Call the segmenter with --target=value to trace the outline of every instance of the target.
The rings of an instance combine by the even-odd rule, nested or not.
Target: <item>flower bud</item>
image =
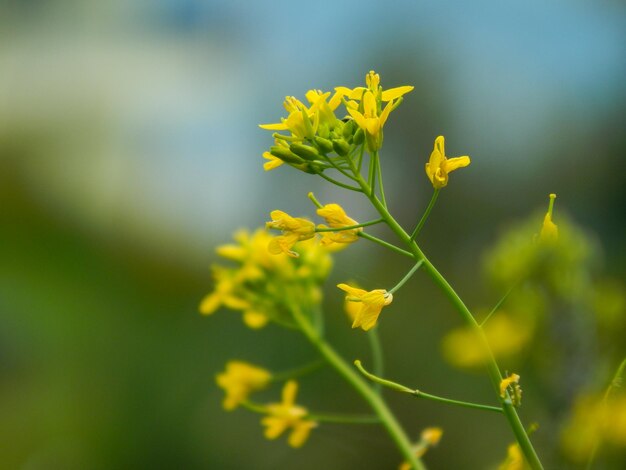
[[[354,134],[355,129],[356,125],[353,119],[349,119],[344,125],[342,134],[343,134],[344,139],[349,140]]]
[[[355,133],[354,135],[353,142],[355,145],[359,145],[363,142],[364,138],[364,133],[363,129],[359,128]]]
[[[270,153],[276,157],[288,163],[298,164],[303,163],[303,159],[294,154],[288,149],[282,146],[271,146],[270,149]]]
[[[350,150],[350,146],[345,140],[341,139],[335,139],[337,140],[333,140],[333,147],[336,153],[341,156],[344,156],[348,154]]]
[[[314,160],[318,158],[319,154],[317,150],[313,147],[305,145],[298,143],[294,143],[289,146],[291,151],[298,156],[306,160]]]
[[[316,136],[314,140],[320,150],[325,153],[328,153],[333,151],[333,142],[327,139],[322,137]]]

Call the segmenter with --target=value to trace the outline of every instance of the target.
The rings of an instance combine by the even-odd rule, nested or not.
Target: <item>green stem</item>
[[[515,283],[498,302],[480,324],[481,329],[482,328],[492,316],[494,314],[499,310],[502,305],[506,300],[512,291],[514,290],[518,283]]]
[[[388,291],[391,294],[393,294],[405,284],[419,268],[423,263],[423,260],[419,260],[413,267],[403,278],[398,284]]]
[[[402,428],[383,400],[349,365],[334,349],[317,334],[306,318],[298,309],[294,307],[292,311],[294,319],[306,337],[319,352],[329,363],[369,404],[398,447],[405,459],[417,470],[424,470],[425,466],[413,451],[411,442]]]
[[[378,153],[376,152],[370,154],[369,167],[368,178],[368,182],[369,188],[368,197],[374,197],[375,193],[376,169],[376,160],[375,155]],[[356,179],[360,178],[360,175],[355,175]]]
[[[314,232],[333,232],[349,230],[374,225],[380,223],[385,220],[381,218],[374,220],[359,224],[349,226],[345,226],[336,228],[316,228]]]
[[[278,382],[287,380],[305,375],[318,369],[324,365],[324,361],[318,360],[304,365],[300,367],[276,373],[272,373],[271,380],[274,382]]]
[[[375,163],[376,167],[379,186],[379,190],[382,202],[385,207],[387,207],[383,185],[382,170],[380,163],[379,153],[377,151],[375,154]]]
[[[356,360],[354,363],[361,373],[374,382],[384,386],[403,393],[407,393],[419,398],[423,398],[452,405],[501,413],[503,412],[503,408],[487,405],[477,404],[475,403],[451,399],[446,398],[434,395],[415,389],[410,388],[400,384],[380,377],[370,373],[364,369],[360,361]]]
[[[343,188],[353,191],[358,192],[362,192],[361,188],[354,187],[336,180],[326,175],[322,172],[321,172],[319,173],[318,173],[321,177],[334,184]]]
[[[369,341],[372,357],[372,366],[373,370],[376,375],[381,376],[384,374],[384,364],[382,346],[378,332],[378,328],[376,326],[367,332],[367,336]],[[382,388],[380,384],[376,383],[375,382],[374,387],[379,394]]]
[[[487,365],[488,372],[492,385],[498,396],[500,395],[499,388],[502,377],[497,363],[489,347],[483,331],[471,313],[457,293],[426,257],[419,247],[396,221],[378,199],[372,195],[367,183],[362,177],[357,179],[363,191],[368,197],[373,205],[394,233],[408,246],[416,261],[423,260],[424,269],[434,282],[443,292],[464,320],[482,339],[489,353]],[[539,470],[544,469],[524,427],[518,415],[507,394],[507,399],[502,400],[504,414],[528,463],[533,470]]]
[[[411,253],[387,242],[364,232],[358,232],[358,236],[379,244],[396,252],[405,256],[409,257],[413,259],[415,257]]]
[[[439,189],[435,189],[432,196],[428,206],[410,237],[411,241],[415,240],[420,232],[435,204],[438,197],[440,191]]]
[[[358,415],[323,414],[310,414],[306,416],[306,418],[313,421],[330,423],[345,424],[380,424],[381,420],[378,416]]]

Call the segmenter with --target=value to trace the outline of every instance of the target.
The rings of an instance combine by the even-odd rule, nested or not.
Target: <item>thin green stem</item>
[[[335,228],[316,228],[314,232],[333,232],[349,230],[373,225],[378,224],[384,221],[382,218],[378,219],[359,224],[354,225]]]
[[[378,199],[373,196],[367,183],[361,178],[356,179],[364,192],[368,197],[373,205],[394,233],[408,246],[416,261],[424,259],[424,269],[434,282],[441,290],[464,320],[481,338],[489,354],[487,365],[487,370],[495,392],[499,395],[499,387],[502,377],[497,363],[490,349],[483,331],[469,310],[456,292],[430,261],[426,257],[419,247],[396,221]],[[542,470],[543,468],[539,458],[519,417],[507,394],[507,398],[502,400],[503,412],[530,467],[534,470]]]
[[[382,174],[382,169],[380,163],[379,152],[375,152],[375,163],[376,167],[379,186],[379,190],[382,202],[385,207],[387,207],[384,190]]]
[[[505,294],[497,303],[489,313],[480,324],[481,329],[482,328],[492,316],[494,314],[497,312],[506,300],[513,290],[517,287],[518,283],[515,283]]]
[[[272,373],[271,380],[274,382],[278,382],[287,380],[303,376],[308,374],[322,367],[326,363],[323,361],[317,360],[296,368],[278,372],[279,373]]]
[[[365,147],[365,144],[361,144],[359,152],[358,160],[358,164],[357,169],[358,167],[358,173],[360,174],[362,168],[362,164]]]
[[[354,187],[336,180],[333,178],[326,175],[322,172],[318,173],[321,177],[334,184],[343,188],[353,191],[358,192],[362,192],[361,188]]]
[[[292,310],[293,317],[303,333],[316,349],[328,362],[365,400],[380,419],[382,424],[396,444],[404,457],[415,470],[424,470],[425,466],[413,451],[411,442],[402,428],[383,400],[350,366],[314,329],[305,316],[296,308]]]
[[[377,325],[375,327],[369,330],[366,335],[369,341],[372,357],[372,367],[375,375],[382,376],[384,373],[384,362],[383,355],[382,346],[378,332]],[[376,391],[380,393],[382,389],[381,385],[375,382],[374,387]]]
[[[375,194],[376,170],[376,160],[375,155],[376,157],[377,152],[372,152],[374,153],[370,153],[368,179],[369,190],[368,197],[373,197]],[[360,175],[355,175],[356,179],[360,177]]]
[[[370,415],[359,415],[339,414],[329,413],[319,414],[306,414],[305,419],[313,421],[320,422],[343,424],[380,424],[381,420],[378,416]],[[268,411],[266,406],[262,405],[246,400],[241,403],[242,406],[248,410],[260,414],[267,414]]]
[[[411,241],[415,240],[425,223],[437,200],[440,190],[441,189],[435,189],[432,196],[428,206],[414,230],[411,235],[410,238]]]
[[[321,208],[323,207],[321,203],[317,200],[313,192],[309,192],[307,195],[307,196],[313,203],[317,208]]]
[[[423,260],[419,260],[413,267],[402,279],[398,284],[388,291],[391,294],[395,293],[395,292],[403,286],[412,276],[423,263]]]
[[[316,413],[307,415],[306,418],[313,421],[330,423],[345,424],[381,424],[381,419],[377,416],[363,415],[359,415],[323,414],[318,414]]]
[[[355,177],[354,176],[350,174],[334,162],[332,158],[326,157],[325,159],[331,166],[337,170],[342,174],[348,178],[352,180],[356,181]]]
[[[361,373],[374,382],[400,392],[410,394],[414,396],[452,405],[501,413],[503,412],[503,408],[492,406],[445,398],[427,393],[416,389],[412,389],[403,385],[380,377],[365,370],[360,361],[358,360],[354,361],[354,363],[357,368]]]
[[[385,241],[373,236],[368,234],[364,232],[358,232],[358,236],[379,244],[396,252],[403,255],[413,259],[415,257],[411,253]]]

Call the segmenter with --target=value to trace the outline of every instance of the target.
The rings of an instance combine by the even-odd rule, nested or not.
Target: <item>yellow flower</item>
[[[358,222],[347,216],[342,207],[337,204],[327,204],[317,210],[317,214],[325,219],[330,228],[341,228],[356,225],[358,225]],[[321,243],[324,245],[330,245],[334,243],[345,244],[355,242],[358,238],[358,233],[363,230],[361,227],[355,229],[336,231],[338,232],[322,232],[322,239]],[[318,228],[328,228],[324,225],[318,225]]]
[[[227,410],[232,410],[246,400],[250,393],[265,388],[271,379],[271,374],[267,370],[239,361],[229,361],[226,366],[226,371],[216,376],[216,381],[219,387],[223,388],[226,392],[226,396],[223,402],[223,407]]]
[[[280,166],[284,163],[284,161],[277,157],[266,151],[267,152],[264,152],[262,156],[268,161],[264,163],[263,167],[265,171],[269,171],[276,168]]]
[[[436,446],[439,442],[443,434],[443,429],[436,427],[430,427],[422,430],[420,441],[412,448],[415,454],[419,459],[427,452],[429,448]],[[411,465],[405,461],[399,466],[399,470],[411,470]]]
[[[317,427],[317,422],[305,419],[308,412],[306,408],[294,404],[298,386],[296,381],[288,381],[285,385],[282,392],[282,402],[266,405],[268,416],[264,417],[261,422],[265,428],[265,437],[268,439],[275,439],[281,435],[284,431],[290,428],[293,429],[287,441],[291,447],[297,448],[302,446],[306,440],[312,428]]]
[[[379,315],[383,307],[389,305],[393,299],[393,295],[382,289],[377,289],[369,292],[362,289],[355,288],[345,284],[340,284],[336,286],[347,293],[346,300],[354,302],[360,302],[360,308],[352,324],[352,328],[360,327],[365,331],[367,331],[375,326]]]
[[[549,197],[550,199],[548,211],[545,216],[540,234],[540,239],[545,242],[555,242],[558,238],[558,229],[557,225],[553,223],[552,218],[554,202],[556,198],[556,194],[550,194]]]
[[[215,267],[214,272],[217,282],[214,292],[205,296],[201,302],[199,309],[202,314],[209,315],[213,313],[223,305],[231,309],[238,310],[246,309],[249,305],[245,300],[240,298],[235,295],[234,291],[236,287],[234,280],[225,276],[226,272]]]
[[[532,337],[534,325],[527,322],[512,319],[510,315],[499,312],[484,325],[484,332],[493,355],[498,358],[509,357],[519,353]],[[452,364],[458,367],[472,367],[482,365],[489,358],[489,353],[482,340],[471,328],[463,327],[450,331],[444,338],[442,345],[445,358]]]
[[[500,395],[503,399],[505,397],[505,393],[508,387],[514,384],[518,384],[519,382],[520,376],[517,374],[512,373],[507,377],[501,380],[500,385]]]
[[[284,234],[274,238],[269,242],[268,247],[270,253],[275,254],[285,253],[292,257],[297,257],[300,255],[290,249],[299,241],[306,240],[315,237],[315,226],[313,222],[303,218],[295,218],[280,210],[275,210],[270,213],[272,221],[266,223],[266,227],[281,230]]]
[[[528,467],[526,467],[523,455],[519,446],[517,443],[513,443],[508,446],[507,451],[507,456],[505,460],[498,466],[498,470],[523,470]]]
[[[448,174],[456,169],[468,166],[470,163],[470,157],[464,156],[447,159],[445,153],[445,140],[443,136],[438,136],[435,140],[433,152],[431,154],[429,161],[425,166],[426,173],[435,189],[439,189],[445,187],[448,182]]]
[[[351,99],[362,99],[364,93],[368,90],[372,92],[375,98],[383,102],[387,102],[398,99],[405,94],[413,90],[414,86],[403,86],[385,90],[380,87],[380,75],[371,70],[365,77],[367,87],[358,87],[351,89],[344,87],[338,87],[334,89],[343,96],[347,96]]]
[[[369,150],[374,151],[378,150],[382,144],[382,129],[395,103],[391,100],[379,114],[377,103],[373,93],[368,89],[364,94],[362,99],[363,109],[362,113],[355,108],[349,107],[347,109],[349,113],[354,119],[360,128],[365,131]]]

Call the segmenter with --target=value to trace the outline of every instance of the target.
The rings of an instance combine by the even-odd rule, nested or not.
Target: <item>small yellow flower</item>
[[[436,446],[439,442],[443,434],[443,429],[436,427],[430,427],[422,430],[420,441],[412,448],[415,454],[419,459],[427,452],[429,448]],[[405,461],[399,466],[399,470],[411,470],[411,465]]]
[[[325,219],[330,228],[341,228],[356,225],[358,225],[358,222],[347,216],[341,205],[330,203],[317,210],[317,214]],[[344,244],[351,243],[358,240],[358,233],[363,230],[360,226],[359,228],[334,232],[322,232],[322,239],[321,243],[324,245],[330,245],[334,243]],[[318,228],[328,228],[323,225],[318,225]]]
[[[270,213],[272,221],[266,223],[266,227],[281,230],[284,234],[274,238],[269,242],[268,247],[270,253],[275,254],[285,253],[292,257],[298,257],[298,253],[291,250],[295,243],[315,237],[315,226],[313,222],[303,218],[295,218],[280,210],[275,210]]]
[[[270,372],[262,368],[254,366],[244,362],[238,361],[229,361],[226,366],[226,371],[216,376],[216,381],[219,387],[223,388],[226,392],[226,396],[223,402],[223,407],[227,410],[232,410],[245,401],[250,394],[254,391],[260,390],[266,387],[271,378]]]
[[[352,107],[347,108],[348,112],[354,119],[360,128],[362,128],[366,133],[369,150],[374,151],[378,150],[382,144],[382,129],[392,109],[394,104],[393,100],[388,102],[384,109],[379,113],[375,96],[370,90],[366,90],[362,98],[363,108],[363,113]]]
[[[508,387],[512,385],[513,384],[518,384],[521,377],[517,374],[512,373],[507,377],[503,379],[500,383],[500,395],[503,399],[505,397],[505,393]]]
[[[266,405],[268,416],[264,417],[261,422],[265,428],[265,437],[268,439],[275,439],[281,435],[284,431],[290,428],[293,429],[287,441],[291,447],[297,448],[302,446],[306,440],[312,428],[317,426],[317,422],[305,419],[308,412],[306,408],[294,404],[298,386],[296,381],[288,381],[285,385],[282,392],[282,402]]]
[[[347,293],[346,300],[354,302],[360,302],[360,308],[352,324],[352,328],[361,327],[364,331],[368,331],[376,325],[378,317],[383,307],[389,305],[393,299],[393,295],[382,289],[377,289],[369,292],[362,289],[355,288],[345,284],[337,284],[339,288]]]
[[[549,194],[550,201],[548,210],[545,216],[540,234],[540,239],[545,242],[555,242],[558,238],[558,229],[557,225],[553,223],[552,219],[554,202],[556,198],[556,194]]]
[[[445,187],[448,182],[448,174],[456,169],[468,166],[470,163],[470,157],[464,156],[447,159],[445,153],[445,140],[443,136],[438,136],[435,140],[433,152],[431,154],[429,161],[425,166],[426,173],[435,189],[439,189]]]
[[[284,161],[277,157],[266,151],[262,154],[263,158],[264,158],[269,161],[264,163],[263,167],[265,171],[269,171],[274,169],[280,166],[284,163]]]

